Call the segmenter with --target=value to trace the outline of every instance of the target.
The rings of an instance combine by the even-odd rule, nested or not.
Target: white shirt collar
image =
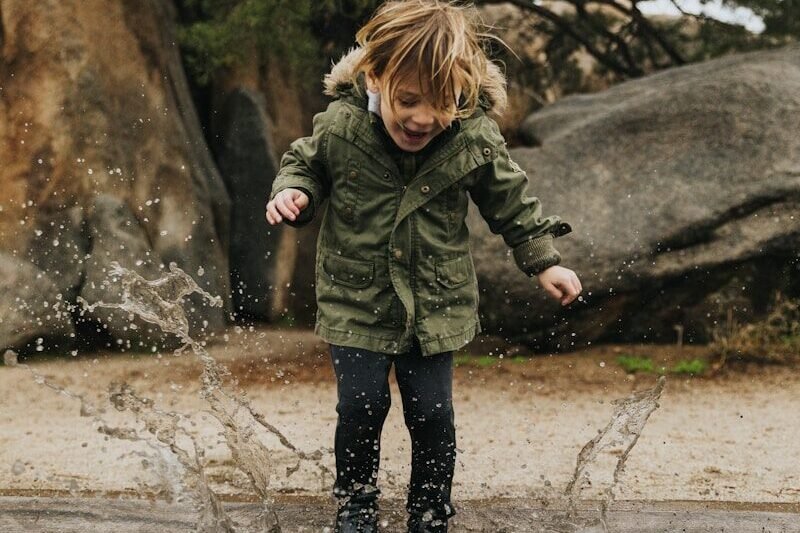
[[[368,89],[367,88],[368,104],[367,110],[375,114],[380,117],[381,115],[380,109],[381,105],[381,97],[379,92],[373,92]]]

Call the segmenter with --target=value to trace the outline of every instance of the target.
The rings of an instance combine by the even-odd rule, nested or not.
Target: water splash
[[[222,426],[225,440],[235,464],[247,477],[263,505],[262,511],[250,527],[263,531],[277,532],[281,530],[277,515],[271,508],[272,502],[269,486],[272,468],[269,451],[255,433],[259,426],[277,437],[281,444],[295,453],[300,460],[316,461],[322,475],[333,477],[333,473],[319,461],[324,457],[320,450],[308,454],[296,448],[280,431],[254,410],[245,397],[230,392],[224,388],[224,378],[230,376],[228,369],[210,356],[201,343],[194,340],[189,334],[189,324],[182,306],[182,298],[196,292],[205,297],[211,305],[222,306],[222,300],[204,291],[192,278],[173,263],[169,265],[170,272],[157,280],[148,280],[112,261],[109,273],[112,282],[120,282],[122,289],[122,302],[109,303],[100,301],[90,304],[79,296],[78,301],[86,312],[100,307],[121,309],[159,326],[165,331],[177,335],[183,344],[174,352],[178,354],[189,348],[203,365],[201,395],[210,405],[212,414]],[[180,415],[157,410],[151,401],[139,397],[125,384],[117,386],[111,394],[111,401],[118,409],[132,411],[159,440],[170,447],[190,473],[195,490],[203,504],[199,527],[222,528],[225,532],[234,530],[218,499],[205,480],[201,463],[197,459],[203,455],[193,438],[195,457],[194,464],[174,442]]]
[[[584,485],[589,483],[590,468],[596,465],[599,454],[604,451],[617,452],[618,456],[613,473],[613,478],[604,491],[604,497],[601,503],[601,522],[603,530],[607,532],[607,512],[614,499],[614,490],[618,483],[626,462],[631,451],[636,444],[649,417],[659,406],[658,402],[666,383],[666,377],[661,375],[652,389],[636,392],[625,398],[613,400],[615,407],[610,421],[593,439],[586,443],[578,455],[573,475],[565,490],[568,500],[568,518],[576,516],[576,502]]]
[[[50,389],[69,398],[76,400],[80,403],[80,417],[92,417],[93,421],[99,432],[114,438],[144,443],[156,451],[153,456],[159,465],[159,470],[162,474],[162,492],[166,495],[168,500],[172,500],[174,494],[181,491],[177,482],[174,475],[168,477],[166,473],[175,471],[175,465],[171,465],[169,459],[161,453],[161,449],[155,446],[146,438],[139,435],[138,431],[132,428],[111,426],[102,416],[104,410],[92,404],[83,395],[75,393],[66,388],[59,385],[37,372],[31,366],[19,362],[17,353],[12,350],[6,350],[3,355],[4,366],[23,369],[30,373],[34,382],[39,385]],[[178,475],[181,479],[185,478],[185,474]]]
[[[218,496],[210,487],[206,478],[203,465],[203,452],[192,435],[181,428],[180,423],[183,417],[180,413],[159,410],[150,399],[140,397],[126,384],[112,383],[109,390],[111,403],[118,411],[131,411],[145,426],[146,430],[171,451],[185,470],[183,478],[188,486],[194,493],[198,503],[199,516],[197,530],[204,533],[213,533],[217,532],[234,533],[235,529],[232,521],[225,512]],[[129,432],[103,426],[100,430],[108,435],[126,439],[139,440],[138,435]],[[178,444],[178,435],[187,435],[192,445],[193,453],[188,452]]]
[[[30,373],[35,383],[55,391],[60,394],[79,401],[80,405],[80,416],[85,417],[96,416],[100,411],[92,404],[81,395],[74,393],[67,389],[47,379],[44,375],[40,374],[28,365],[19,362],[18,355],[15,351],[8,349],[3,353],[3,361],[5,366],[10,367],[16,367],[24,369]]]

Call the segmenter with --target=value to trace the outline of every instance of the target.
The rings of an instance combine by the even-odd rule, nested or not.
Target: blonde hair
[[[499,115],[505,106],[505,81],[503,76],[490,76],[488,71],[499,72],[499,68],[489,60],[482,46],[482,39],[496,37],[477,31],[479,24],[477,10],[472,6],[458,5],[450,1],[428,0],[392,0],[381,5],[372,17],[356,34],[356,40],[365,52],[355,67],[354,73],[369,71],[386,82],[382,89],[387,94],[392,111],[395,112],[395,96],[401,81],[416,74],[421,88],[434,108],[444,114],[456,106],[455,117],[462,118],[471,115],[479,105],[480,92],[483,87],[494,96],[494,109]],[[459,89],[461,93],[461,106],[454,99]]]

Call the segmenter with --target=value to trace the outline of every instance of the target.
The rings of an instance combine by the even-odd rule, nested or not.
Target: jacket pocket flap
[[[436,276],[437,281],[447,288],[455,288],[466,284],[469,280],[470,269],[469,268],[469,256],[462,256],[454,259],[451,259],[435,264]]]
[[[335,255],[327,255],[323,261],[323,268],[332,281],[343,285],[355,288],[363,288],[368,286],[372,283],[374,275],[374,263],[370,261],[351,259]]]

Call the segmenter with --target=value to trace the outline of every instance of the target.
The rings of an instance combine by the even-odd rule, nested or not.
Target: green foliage
[[[681,360],[672,367],[671,372],[676,374],[702,375],[708,369],[708,365],[707,361],[700,359],[694,359],[690,360]]]
[[[279,58],[285,65],[302,73],[318,70],[323,64],[323,45],[335,53],[345,47],[340,41],[350,44],[353,38],[355,21],[359,21],[378,3],[374,0],[177,0],[185,21],[178,31],[179,40],[184,50],[187,64],[195,79],[205,85],[214,73],[225,67],[229,67],[259,58],[272,57]],[[354,23],[345,24],[348,20]]]
[[[650,358],[638,356],[621,355],[617,357],[617,362],[626,372],[630,373],[643,372],[650,373],[654,372],[654,366]]]
[[[315,52],[315,47],[311,46],[313,40],[307,29],[310,12],[310,0],[184,0],[186,9],[194,9],[199,19],[179,29],[179,39],[186,50],[186,61],[199,83],[207,83],[213,73],[224,67],[229,67],[247,60],[253,53],[268,51],[286,59],[291,65],[303,65]]]
[[[628,373],[635,373],[639,372],[643,373],[664,374],[668,373],[675,374],[701,375],[705,373],[709,365],[705,360],[697,359],[677,361],[670,369],[663,366],[657,368],[653,362],[649,357],[630,355],[622,355],[617,358],[617,363]]]

